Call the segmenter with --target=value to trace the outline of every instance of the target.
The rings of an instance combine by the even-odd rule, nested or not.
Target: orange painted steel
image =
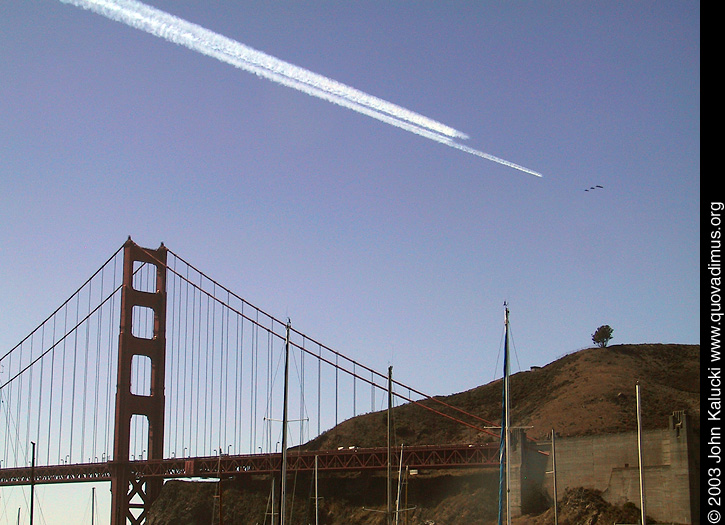
[[[129,477],[134,480],[159,480],[177,478],[232,477],[259,474],[272,474],[280,471],[281,453],[271,454],[229,455],[174,459],[131,461],[123,465],[128,469]],[[449,469],[499,467],[499,447],[497,443],[435,446],[417,446],[405,447],[403,451],[403,463],[413,469]],[[318,457],[318,470],[324,472],[340,472],[386,470],[387,461],[387,448],[353,448],[332,451],[297,451],[293,449],[288,452],[288,472],[312,472],[314,468],[314,458]],[[97,481],[110,481],[119,464],[111,462],[35,467],[35,484],[65,483]],[[0,486],[25,485],[30,483],[31,475],[30,467],[0,469]],[[400,449],[394,448],[393,455],[399,459]]]
[[[111,525],[125,525],[129,520],[133,525],[145,522],[146,514],[162,487],[163,480],[153,479],[140,483],[129,462],[131,420],[133,416],[146,416],[148,423],[148,459],[153,460],[163,460],[164,415],[165,403],[164,387],[165,383],[166,321],[166,265],[167,251],[163,244],[156,250],[145,249],[137,245],[129,238],[124,247],[124,263],[118,359],[118,374],[115,413],[114,452],[114,462],[110,464],[112,503]],[[148,395],[134,394],[131,389],[131,375],[134,358],[139,356],[148,357],[151,365],[151,377]],[[153,333],[151,338],[145,338],[134,335],[134,307],[149,309],[153,314]],[[147,264],[155,268],[154,290],[150,291],[135,289],[134,284],[135,263]]]

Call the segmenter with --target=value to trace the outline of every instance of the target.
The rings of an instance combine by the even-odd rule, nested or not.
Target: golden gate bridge
[[[111,481],[113,525],[144,523],[150,506],[159,495],[164,479],[179,478],[242,476],[256,474],[281,475],[284,449],[286,473],[312,471],[316,457],[320,471],[350,471],[384,469],[401,458],[411,468],[453,468],[499,466],[499,443],[398,447],[341,447],[337,450],[305,450],[305,444],[342,420],[379,409],[376,402],[391,398],[414,404],[484,434],[498,435],[483,427],[491,423],[400,382],[338,352],[258,308],[208,276],[162,244],[158,249],[143,248],[129,239],[62,304],[20,342],[0,357],[0,486]],[[284,411],[286,421],[295,421],[283,436],[279,416]],[[288,368],[295,381],[283,381],[282,368]]]

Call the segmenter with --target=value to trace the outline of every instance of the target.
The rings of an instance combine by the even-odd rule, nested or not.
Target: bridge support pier
[[[164,412],[166,297],[166,267],[167,251],[163,244],[156,250],[141,248],[129,238],[124,247],[124,263],[119,341],[117,388],[115,410],[114,452],[111,473],[112,511],[111,525],[141,524],[145,522],[149,508],[160,492],[163,483],[162,479],[146,480],[137,478],[131,469],[130,456],[131,422],[134,416],[144,416],[148,422],[147,460],[163,460]],[[136,393],[132,393],[132,369],[135,359],[142,357],[150,359],[150,385],[134,385]],[[144,263],[155,268],[154,290],[141,290],[134,287],[134,275]],[[141,334],[133,322],[153,317],[153,334]],[[147,275],[143,269],[140,273]]]

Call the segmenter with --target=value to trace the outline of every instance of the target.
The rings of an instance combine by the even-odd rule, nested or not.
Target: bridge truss
[[[280,470],[282,454],[227,455],[198,458],[172,458],[160,460],[137,460],[129,463],[131,478],[138,480],[186,478],[222,478],[277,474]],[[499,445],[494,443],[483,444],[432,446],[417,446],[392,449],[393,459],[397,465],[402,449],[404,465],[414,469],[437,469],[499,467]],[[314,451],[292,452],[288,455],[288,469],[294,472],[313,472],[316,458],[319,472],[345,472],[369,470],[386,470],[388,458],[387,448],[357,448],[329,451]],[[90,463],[39,467],[34,470],[28,467],[0,469],[0,486],[78,482],[111,481],[113,476],[113,463]]]

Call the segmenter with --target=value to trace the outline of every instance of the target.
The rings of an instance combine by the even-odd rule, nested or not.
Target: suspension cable
[[[477,415],[466,411],[397,381],[393,379],[393,384],[441,405],[449,409],[487,424],[493,425],[493,423]],[[338,352],[291,327],[292,332],[331,353],[337,358],[341,358],[345,361],[377,376],[382,379],[388,379],[385,375],[350,358]],[[180,260],[189,267],[226,292],[233,297],[250,306],[258,312],[261,312],[272,321],[284,326],[284,323],[253,305],[229,289],[204,274],[200,270],[172,251],[168,250],[172,255]],[[256,324],[266,330],[272,335],[280,339],[285,339],[282,335],[267,329],[251,318],[229,305],[225,305],[244,319]],[[385,388],[358,375],[341,366],[335,364],[318,356],[318,357],[337,369],[342,370],[352,376],[372,384],[380,389]],[[223,305],[221,300],[213,296],[207,291],[199,287],[199,291]],[[478,430],[484,431],[484,429],[474,426]],[[187,281],[190,285],[195,286],[192,282]],[[176,275],[183,279],[177,272]],[[147,252],[150,257],[154,256]],[[298,344],[292,343],[299,348]],[[161,260],[157,262],[162,265]],[[309,351],[302,349],[313,355]]]
[[[54,311],[41,323],[22,340],[7,352],[0,359],[0,363],[14,351],[18,348],[39,329],[52,318],[65,306],[92,280],[96,277],[107,264],[116,257],[123,248],[122,245],[99,269],[95,271],[93,275],[86,280],[71,296]]]

